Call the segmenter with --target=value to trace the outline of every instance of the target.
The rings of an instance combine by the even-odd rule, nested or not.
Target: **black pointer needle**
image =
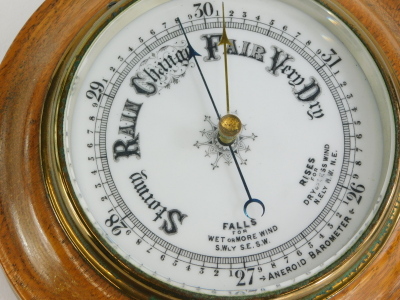
[[[187,42],[189,50],[189,61],[193,57],[194,59],[200,74],[209,96],[217,116],[220,120],[220,115],[214,101],[200,66],[197,60],[196,56],[202,56],[197,53],[191,45],[188,39],[185,31],[181,22],[179,18],[177,20],[180,26],[184,36]],[[247,213],[247,206],[254,202],[258,203],[262,206],[263,210],[262,217],[265,212],[265,206],[260,200],[252,198],[246,182],[234,152],[231,145],[229,145],[229,148],[242,182],[248,196],[249,200],[245,203],[244,208],[244,212],[246,216],[250,218]]]
[[[188,45],[189,51],[189,60],[193,57],[194,59],[202,79],[207,91],[215,111],[217,115],[218,119],[220,119],[220,115],[214,101],[210,91],[207,83],[204,77],[203,73],[197,60],[196,56],[201,56],[198,52],[197,53],[191,45],[188,39],[182,24],[179,18],[177,19],[183,33]]]
[[[232,156],[234,160],[235,164],[240,176],[242,182],[246,191],[247,195],[249,199],[245,204],[243,209],[245,214],[248,218],[252,218],[248,215],[247,211],[247,207],[252,203],[257,203],[262,207],[263,211],[262,215],[260,216],[263,216],[265,212],[265,207],[262,201],[261,200],[252,198],[246,182],[244,178],[243,174],[239,165],[235,154],[233,150],[231,145],[229,145],[229,148]]]

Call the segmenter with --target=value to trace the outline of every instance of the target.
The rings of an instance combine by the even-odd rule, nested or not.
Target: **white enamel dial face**
[[[64,117],[64,145],[67,168],[77,199],[93,225],[111,249],[129,264],[166,283],[190,291],[216,295],[254,295],[298,284],[338,261],[356,242],[374,217],[384,197],[393,158],[393,120],[390,103],[381,76],[365,48],[339,20],[317,4],[311,1],[234,0],[225,0],[227,32],[232,44],[228,49],[231,112],[240,117],[244,126],[240,136],[232,146],[252,197],[259,199],[266,206],[263,217],[261,204],[253,203],[248,207],[249,219],[242,210],[248,198],[228,147],[221,145],[216,137],[218,119],[193,58],[188,55],[188,45],[176,20],[180,18],[191,45],[202,56],[197,58],[220,114],[226,114],[223,46],[217,46],[222,33],[222,3],[218,1],[201,2],[184,0],[160,1],[146,0],[129,7],[109,24],[88,49],[74,75],[68,97]]]

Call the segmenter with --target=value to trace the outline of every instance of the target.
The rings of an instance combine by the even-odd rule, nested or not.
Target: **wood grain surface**
[[[0,252],[1,262],[13,286],[22,299],[125,299],[118,291],[104,280],[83,260],[70,243],[59,225],[47,199],[41,172],[39,145],[39,136],[42,107],[53,73],[62,57],[66,48],[77,33],[95,12],[107,5],[108,1],[103,0],[89,1],[58,0],[45,2],[24,27],[4,59],[0,71],[0,77],[7,85],[2,84],[0,95],[0,134],[1,138],[0,149],[0,225]]]
[[[23,299],[127,299],[117,288],[112,286],[94,271],[72,246],[59,225],[47,198],[42,176],[39,149],[41,116],[44,100],[54,73],[68,46],[78,32],[96,12],[107,7],[109,0],[53,0],[45,2],[24,27],[7,54],[0,68],[1,83],[0,88],[0,258],[2,266],[19,296]],[[398,225],[396,230],[381,253],[361,276],[334,299],[400,299],[400,230]],[[340,0],[339,2],[362,22],[382,47],[399,78],[400,72],[399,55],[400,43],[399,18],[400,2],[396,0]]]

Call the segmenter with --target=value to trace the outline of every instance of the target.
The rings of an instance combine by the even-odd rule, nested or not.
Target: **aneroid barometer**
[[[96,292],[86,295],[86,299],[106,297],[107,290],[137,299],[256,299],[322,299],[338,294],[358,276],[363,278],[364,270],[385,244],[398,219],[398,82],[391,65],[398,61],[398,51],[388,59],[378,44],[358,21],[333,1],[247,0],[204,1],[172,0],[144,0],[110,3],[71,36],[48,80],[40,83],[46,90],[46,99],[37,107],[40,117],[30,122],[24,133],[36,141],[35,156],[29,157],[42,167],[34,175],[20,157],[17,169],[9,160],[2,168],[3,185],[12,185],[11,176],[18,176],[29,182],[34,177],[51,222],[42,226],[42,233],[52,230],[66,238],[43,242],[31,243],[24,240],[25,255],[37,255],[35,264],[41,264],[41,256],[57,256],[52,247],[69,248],[82,263],[66,263],[58,275],[32,271],[33,277],[62,277],[70,267],[97,275]],[[397,278],[387,279],[393,291],[385,290],[385,280],[370,278],[369,289],[384,290],[386,299],[398,299]],[[9,214],[20,240],[35,222],[18,223],[23,210]],[[24,156],[33,145],[25,142],[21,148],[2,135],[3,157],[13,149]],[[2,203],[12,201],[28,188],[15,186],[14,194],[2,195]],[[64,297],[81,298],[82,294],[72,288],[63,290]],[[9,108],[5,97],[1,112],[4,116],[19,113]],[[26,210],[38,210],[28,197],[22,204]],[[65,287],[61,286],[44,295],[53,299]],[[52,57],[38,54],[31,59],[52,61]],[[54,17],[55,27],[68,25]],[[75,18],[81,18],[79,11],[71,5]],[[36,185],[30,185],[28,195],[35,194]],[[385,266],[399,272],[399,264]],[[40,82],[43,78],[26,76],[31,80]],[[29,119],[29,113],[14,118]],[[47,266],[42,271],[55,268],[47,261]],[[36,134],[28,127],[37,126]]]

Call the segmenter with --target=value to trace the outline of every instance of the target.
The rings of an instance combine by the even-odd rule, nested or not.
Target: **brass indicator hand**
[[[227,45],[233,46],[229,39],[226,30],[225,14],[224,9],[224,3],[222,3],[223,25],[223,33],[218,46],[223,45],[224,49],[224,62],[225,80],[226,100],[227,114],[220,119],[219,126],[219,141],[224,145],[230,145],[234,143],[242,128],[242,124],[240,119],[235,115],[230,114],[230,106],[229,89],[228,66],[227,49]]]
[[[230,112],[230,108],[229,89],[228,70],[227,49],[227,45],[233,46],[232,45],[232,44],[229,40],[226,31],[226,26],[224,8],[224,3],[222,3],[223,23],[223,31],[222,36],[218,45],[218,46],[223,45],[224,47],[224,56],[225,76],[226,97],[227,113],[228,115]]]
[[[218,45],[218,46],[223,45],[224,47],[224,64],[225,78],[226,98],[227,114],[220,119],[219,126],[219,138],[220,143],[228,146],[245,188],[249,199],[245,204],[243,209],[246,216],[250,218],[247,212],[248,206],[253,203],[258,203],[262,207],[263,211],[262,216],[265,212],[265,207],[263,203],[258,199],[252,198],[237,160],[236,155],[231,145],[233,144],[241,131],[242,127],[241,120],[235,115],[230,114],[229,82],[228,73],[227,45],[233,46],[227,35],[224,6],[224,2],[222,3],[223,25],[223,29],[222,36]]]
[[[201,56],[193,48],[190,43],[187,36],[182,24],[179,18],[177,20],[185,38],[187,42],[189,50],[189,59],[194,58],[195,62],[207,91],[217,116],[221,123],[222,118],[221,118],[207,83],[204,77],[203,73],[197,60],[196,56]],[[257,203],[261,205],[263,210],[262,217],[265,212],[265,206],[260,200],[252,198],[246,182],[238,162],[234,151],[231,145],[233,141],[229,146],[230,151],[233,158],[240,177],[246,192],[249,199],[244,206],[244,212],[247,217],[251,218],[247,212],[247,207],[252,203]],[[227,116],[233,116],[228,114]],[[241,122],[240,125],[241,127]]]

